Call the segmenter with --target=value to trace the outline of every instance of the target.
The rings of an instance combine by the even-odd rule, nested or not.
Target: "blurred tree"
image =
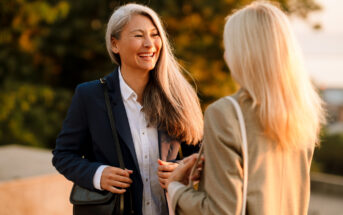
[[[6,82],[4,88],[0,92],[0,139],[1,144],[18,144],[18,143],[26,145],[51,148],[54,146],[54,142],[56,135],[60,128],[62,120],[65,116],[65,112],[70,102],[71,92],[64,89],[54,89],[48,86],[36,85],[27,83],[11,82]]]
[[[54,140],[60,127],[70,101],[73,89],[77,83],[98,78],[112,71],[113,67],[107,55],[105,45],[104,36],[107,21],[115,7],[133,1],[127,0],[98,0],[78,1],[56,0],[1,0],[0,5],[0,128],[0,144],[16,143],[50,147],[54,146]],[[184,67],[193,76],[197,83],[199,95],[204,106],[218,98],[234,91],[236,87],[222,58],[223,52],[221,42],[224,19],[233,9],[241,7],[251,2],[251,0],[191,0],[187,1],[177,0],[137,0],[133,2],[145,4],[156,10],[164,22],[177,56]],[[313,0],[278,0],[282,9],[288,13],[306,17],[309,12],[321,9]],[[50,95],[48,104],[46,95]]]
[[[320,171],[332,174],[342,175],[343,177],[343,158],[342,154],[343,150],[343,134],[338,134],[330,135],[325,132],[324,132],[321,145],[315,152],[314,157],[314,163],[315,168],[312,169],[315,171]]]

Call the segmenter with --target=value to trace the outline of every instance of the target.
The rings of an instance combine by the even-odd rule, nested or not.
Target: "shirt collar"
[[[123,78],[121,74],[121,71],[119,66],[118,70],[120,83],[120,88],[122,97],[124,100],[128,100],[131,96],[132,97],[136,100],[137,99],[137,95],[127,84]]]

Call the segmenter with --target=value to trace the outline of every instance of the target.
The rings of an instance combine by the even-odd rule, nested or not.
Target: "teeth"
[[[153,53],[149,54],[142,54],[139,56],[146,57],[152,57],[153,55]]]

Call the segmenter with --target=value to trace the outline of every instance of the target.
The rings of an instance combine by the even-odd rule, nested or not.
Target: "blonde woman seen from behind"
[[[225,26],[224,33],[225,60],[229,67],[233,77],[242,88],[233,97],[237,100],[242,110],[247,131],[248,153],[248,180],[246,214],[281,215],[307,215],[310,193],[310,166],[315,145],[319,142],[318,137],[321,126],[325,121],[322,102],[303,67],[301,55],[286,15],[278,8],[267,2],[255,2],[229,16]],[[168,181],[167,185],[174,209],[178,214],[242,214],[243,163],[241,143],[242,138],[237,117],[233,105],[228,99],[222,98],[209,106],[205,113],[204,143],[204,154],[205,160],[204,169],[201,175],[199,187],[197,191],[183,184],[188,178],[189,170],[196,160],[190,159],[172,173]]]

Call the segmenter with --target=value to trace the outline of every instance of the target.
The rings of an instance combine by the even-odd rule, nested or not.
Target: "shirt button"
[[[151,203],[149,201],[145,204],[149,205]]]
[[[146,132],[142,132],[143,136],[145,133]]]
[[[147,159],[147,155],[145,155],[145,159]]]
[[[146,182],[148,182],[148,178],[146,178]]]

